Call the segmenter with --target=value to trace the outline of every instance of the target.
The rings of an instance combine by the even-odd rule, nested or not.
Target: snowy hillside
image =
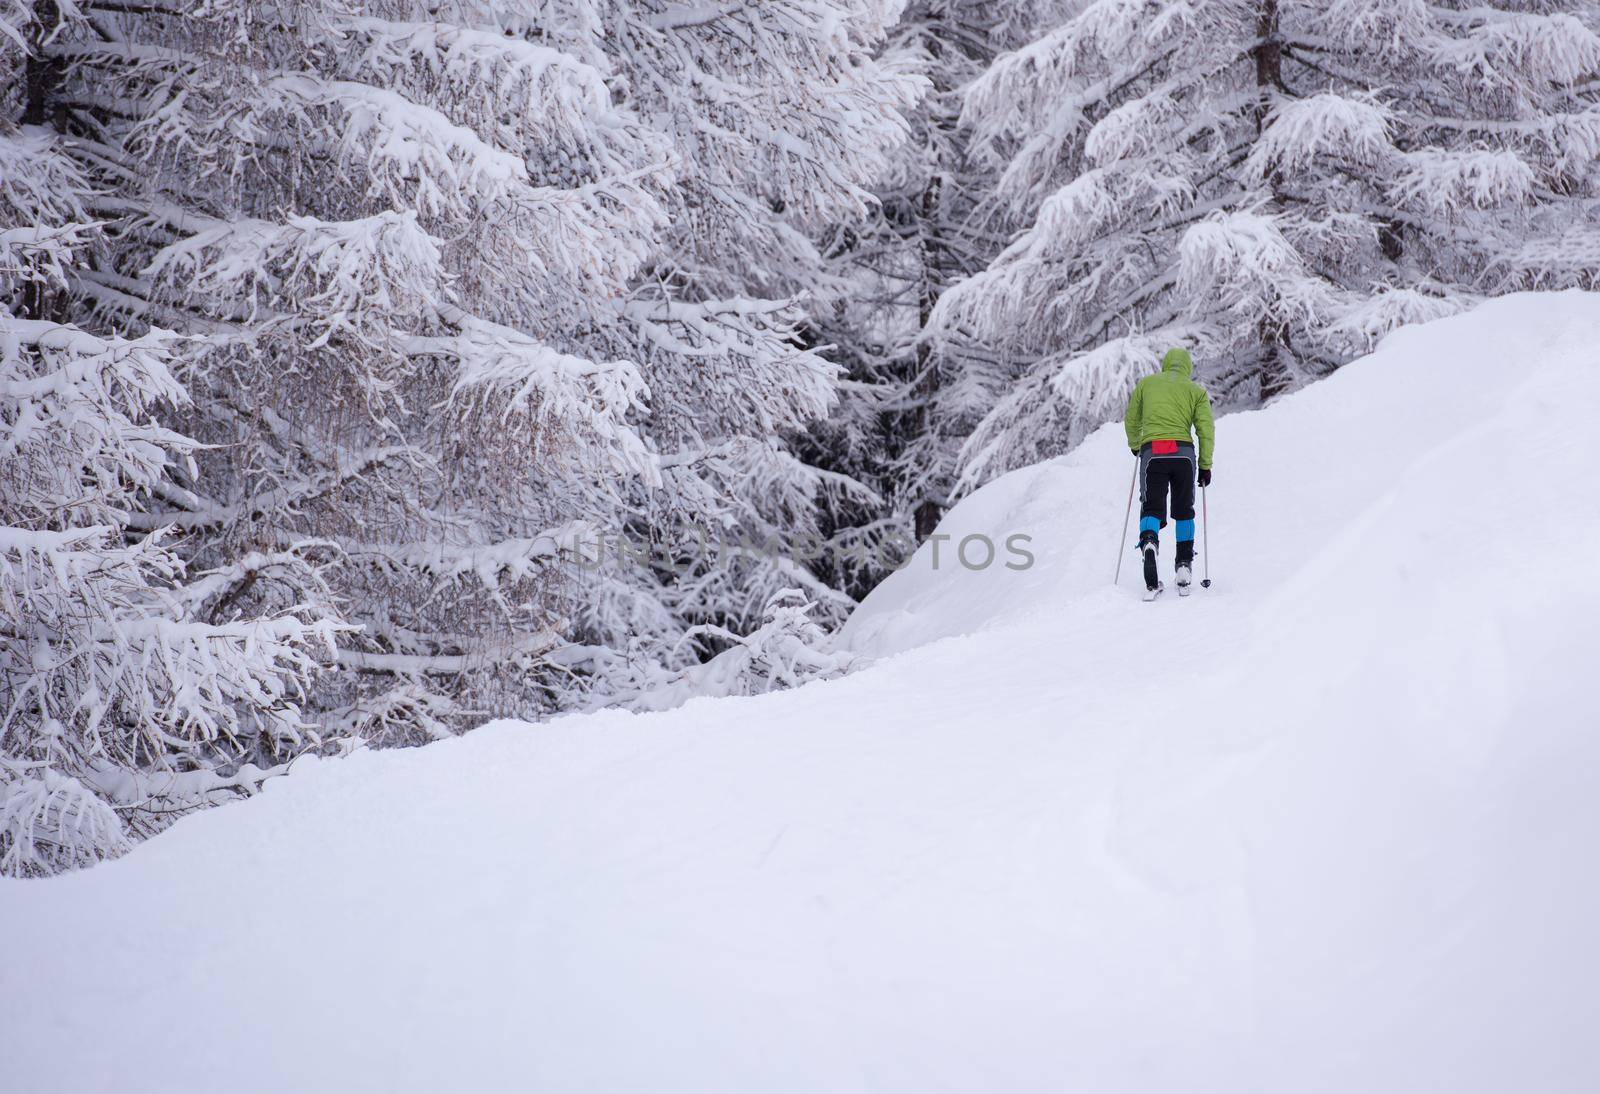
[[[1508,298],[1389,338],[1377,353],[1263,410],[1219,420],[1208,591],[1142,605],[1131,566],[1110,586],[1131,465],[1118,428],[1104,428],[1068,458],[1011,473],[949,513],[940,569],[925,551],[862,605],[843,640],[876,663],[844,679],[752,699],[698,700],[668,714],[572,716],[544,726],[506,722],[439,745],[305,765],[252,801],[188,818],[122,860],[49,881],[0,881],[0,1090],[31,1094],[254,1092],[930,1092],[1550,1094],[1599,1090],[1600,886],[1591,865],[1600,819],[1600,741],[1592,680],[1600,592],[1592,578],[1600,502],[1587,474],[1600,415],[1600,297],[1572,293]],[[1032,568],[964,571],[950,545],[971,533],[1031,536]]]

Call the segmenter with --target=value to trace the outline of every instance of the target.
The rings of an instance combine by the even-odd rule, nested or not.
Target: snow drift
[[[928,548],[866,600],[842,640],[874,665],[846,678],[752,699],[697,700],[664,715],[599,714],[538,725],[504,722],[440,745],[304,766],[253,801],[188,819],[120,861],[50,881],[0,883],[0,1087],[30,1094],[102,1091],[970,1091],[1579,1092],[1599,1088],[1599,886],[1589,865],[1600,815],[1600,741],[1590,680],[1600,603],[1587,551],[1600,537],[1600,499],[1586,475],[1600,408],[1600,296],[1513,296],[1388,338],[1377,353],[1263,411],[1220,419],[1209,550],[1214,589],[1146,605],[1110,582],[1131,461],[1114,426],[1065,458],[1007,475],[951,512],[938,570]],[[1032,568],[965,570],[951,545],[968,534],[1031,536]]]

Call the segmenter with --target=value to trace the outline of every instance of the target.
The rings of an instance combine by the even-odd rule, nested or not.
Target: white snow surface
[[[956,507],[942,532],[1032,536],[1032,569],[964,571],[947,543],[937,572],[927,549],[862,604],[843,640],[874,663],[846,678],[761,697],[697,700],[665,714],[601,713],[539,725],[503,722],[434,746],[301,765],[254,800],[189,818],[119,861],[49,881],[0,881],[0,1088],[9,1094],[251,1092],[941,1092],[1549,1094],[1600,1090],[1600,882],[1592,865],[1600,823],[1600,721],[1593,682],[1600,599],[1587,554],[1600,544],[1600,497],[1592,483],[1600,415],[1600,296],[1516,296],[1389,337],[1376,353],[1266,409],[1219,420],[1207,591],[1141,604],[1134,555],[1111,586],[1131,463],[1118,425],[1106,427],[1068,457],[1009,474]]]

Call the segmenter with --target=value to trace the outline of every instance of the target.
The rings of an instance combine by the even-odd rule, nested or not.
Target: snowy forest
[[[1600,285],[1600,0],[379,0],[0,0],[0,875],[49,875],[117,855],[189,811],[253,794],[300,757],[427,743],[504,716],[533,720],[603,707],[661,710],[693,696],[750,694],[849,671],[828,637],[961,498],[1010,471],[1069,452],[1111,419],[1169,346],[1187,347],[1218,410],[1255,408],[1330,375],[1400,325],[1455,314],[1496,295]]]

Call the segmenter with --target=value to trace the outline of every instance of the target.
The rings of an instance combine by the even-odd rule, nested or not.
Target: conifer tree
[[[873,488],[871,497],[847,496],[824,514],[839,549],[827,576],[862,594],[932,532],[949,499],[960,439],[982,416],[969,402],[971,377],[985,366],[986,349],[976,343],[935,345],[921,336],[943,291],[953,282],[977,272],[1004,246],[981,206],[993,187],[993,172],[968,155],[968,133],[960,124],[962,89],[985,70],[1005,36],[1002,6],[971,0],[912,0],[886,41],[884,58],[901,58],[927,72],[931,86],[910,114],[912,135],[877,182],[875,204],[866,220],[837,224],[828,242],[829,271],[853,287],[818,319],[820,335],[850,377],[838,411],[815,431],[807,450],[816,460]]]
[[[318,731],[303,717],[306,684],[330,650],[337,623],[292,603],[248,614],[235,608],[245,589],[263,574],[291,574],[311,585],[318,577],[292,549],[246,552],[205,573],[188,566],[172,537],[139,531],[151,500],[174,473],[192,474],[196,444],[156,420],[188,398],[172,369],[178,339],[157,327],[131,338],[92,328],[74,299],[73,277],[102,240],[89,207],[101,198],[62,132],[52,96],[61,72],[45,58],[51,43],[70,33],[71,4],[12,2],[0,8],[0,462],[0,802],[0,874],[39,874],[79,866],[119,852],[188,809],[256,791],[262,780],[318,741]]]
[[[195,566],[226,567],[251,554],[291,554],[303,564],[256,580],[229,605],[243,615],[294,607],[350,623],[315,699],[328,730],[379,743],[422,742],[499,713],[533,715],[678,671],[718,648],[700,625],[755,628],[772,596],[797,584],[837,619],[849,601],[786,557],[814,530],[817,493],[855,487],[798,461],[783,440],[831,407],[837,371],[798,338],[817,254],[809,233],[867,207],[866,179],[905,132],[899,110],[916,96],[918,78],[867,56],[893,10],[878,3],[806,0],[702,8],[589,0],[347,3],[342,0],[125,4],[85,0],[82,31],[52,41],[43,55],[59,74],[53,99],[94,188],[89,213],[113,225],[107,256],[72,273],[74,293],[129,336],[160,327],[182,333],[176,366],[194,401],[181,426],[200,443],[197,476],[169,468],[133,531],[182,535]],[[725,566],[699,546],[707,538],[762,545]],[[627,544],[596,567],[572,562],[587,543]]]
[[[1175,0],[1080,0],[1033,6],[1035,40],[1000,59],[970,88],[965,113],[978,149],[1000,172],[994,205],[1024,230],[987,269],[944,294],[930,328],[938,345],[984,345],[1004,358],[1006,375],[992,409],[963,445],[961,482],[966,489],[1007,469],[1065,450],[1118,410],[1129,387],[1173,343],[1191,346],[1215,399],[1234,406],[1266,399],[1327,372],[1394,325],[1448,313],[1484,294],[1520,287],[1589,284],[1596,270],[1595,161],[1600,43],[1595,5],[1578,2],[1510,2],[1434,6],[1418,0]]]

